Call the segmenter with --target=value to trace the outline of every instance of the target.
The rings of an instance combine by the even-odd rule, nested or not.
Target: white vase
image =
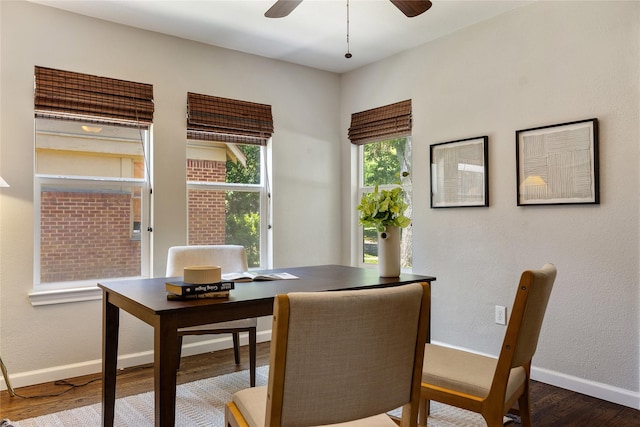
[[[378,259],[379,273],[380,277],[398,277],[401,271],[400,236],[400,228],[393,226],[387,226],[384,232],[378,232]]]

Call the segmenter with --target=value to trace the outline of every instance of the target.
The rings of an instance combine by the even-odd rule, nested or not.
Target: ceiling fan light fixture
[[[349,37],[349,0],[347,0],[346,3],[347,12],[346,25],[347,30],[346,33],[347,47],[347,51],[345,54],[345,58],[349,59],[353,56],[350,52]]]
[[[390,2],[406,16],[409,17],[414,17],[419,15],[430,9],[432,5],[431,1],[427,0],[390,0]],[[278,0],[265,12],[264,16],[268,18],[280,18],[288,16],[303,0]],[[349,0],[346,0],[347,14],[346,25],[347,23],[347,31],[346,35],[347,43],[347,51],[344,56],[349,60],[353,56],[350,52],[349,39]]]

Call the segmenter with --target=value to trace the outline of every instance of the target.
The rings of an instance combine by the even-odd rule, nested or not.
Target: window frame
[[[34,230],[33,287],[29,295],[30,302],[33,306],[101,299],[102,291],[97,287],[97,283],[104,280],[115,280],[146,277],[151,277],[151,247],[152,183],[151,157],[153,136],[153,124],[140,124],[134,127],[139,129],[142,136],[144,165],[144,178],[101,177],[73,175],[37,173],[37,145],[38,131],[37,120],[53,120],[95,123],[94,118],[76,117],[70,120],[63,117],[34,117],[34,124],[33,207],[34,205],[33,218]],[[41,283],[41,200],[43,187],[48,185],[61,188],[72,183],[75,187],[98,186],[102,187],[111,185],[123,187],[137,188],[141,189],[140,275],[127,277],[107,278],[99,277],[81,280]],[[115,126],[132,127],[131,123],[118,123],[114,121],[104,121],[104,125]]]

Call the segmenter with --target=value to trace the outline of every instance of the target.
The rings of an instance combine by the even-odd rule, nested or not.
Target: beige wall
[[[350,113],[410,98],[413,103],[413,202],[414,272],[438,277],[433,286],[433,340],[496,356],[505,328],[494,323],[494,305],[511,306],[520,271],[552,262],[558,266],[558,274],[534,363],[535,378],[640,408],[639,341],[638,188],[640,24],[640,2],[587,2],[545,1],[521,8],[394,57],[344,75],[342,81],[343,128],[347,127]],[[516,207],[515,131],[595,117],[599,119],[601,205]],[[484,135],[489,135],[489,208],[430,209],[429,144]],[[351,169],[350,158],[354,152],[343,145],[344,174]],[[352,194],[343,193],[343,203],[347,203]]]

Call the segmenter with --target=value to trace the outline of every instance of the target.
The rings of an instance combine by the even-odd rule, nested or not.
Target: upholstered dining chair
[[[386,413],[402,406],[401,426],[417,426],[421,371],[429,318],[430,290],[428,283],[415,283],[395,287],[345,291],[317,292],[299,292],[275,296],[268,386],[245,389],[234,394],[225,409],[225,425],[231,427],[247,426],[256,427],[314,426],[338,424],[342,426],[379,427],[398,427]]]
[[[248,270],[245,248],[239,245],[194,245],[192,246],[178,246],[170,247],[168,252],[166,273],[166,277],[183,276],[185,266],[210,265],[220,266],[223,274],[233,272],[243,272]],[[182,348],[182,338],[186,335],[202,335],[232,333],[235,363],[240,364],[239,341],[239,332],[248,332],[250,365],[250,386],[255,387],[256,353],[256,340],[257,318],[251,318],[178,329],[179,356]]]
[[[420,425],[426,425],[430,399],[481,414],[489,427],[503,426],[503,417],[510,412],[521,416],[522,427],[531,426],[531,415],[529,401],[529,386],[531,361],[535,353],[541,328],[547,305],[557,272],[556,267],[551,264],[545,264],[541,269],[524,271],[521,275],[503,343],[497,359],[459,350],[431,344],[426,344],[421,392],[420,415]]]

